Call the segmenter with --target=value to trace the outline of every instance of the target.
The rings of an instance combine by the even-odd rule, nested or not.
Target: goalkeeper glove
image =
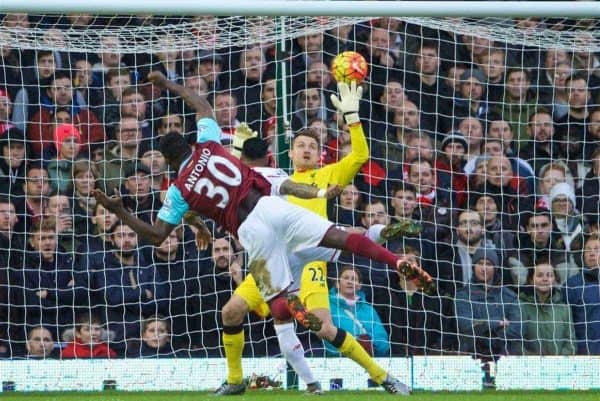
[[[331,100],[336,109],[344,115],[345,120],[348,125],[354,124],[360,122],[358,114],[359,106],[359,102],[362,96],[363,90],[361,86],[357,86],[356,82],[352,81],[350,85],[342,82],[338,84],[339,97],[335,95],[331,94]]]
[[[231,151],[232,154],[239,159],[241,155],[244,143],[247,139],[257,137],[258,133],[254,131],[245,123],[242,123],[236,128],[232,143],[233,147]]]

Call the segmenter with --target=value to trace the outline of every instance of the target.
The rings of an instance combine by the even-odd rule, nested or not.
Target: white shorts
[[[241,244],[248,253],[250,270],[264,299],[268,301],[291,285],[294,280],[290,266],[289,256],[294,253],[315,249],[326,249],[317,247],[326,233],[334,224],[312,212],[290,203],[279,197],[265,196],[260,199],[252,211],[238,229],[238,236]]]

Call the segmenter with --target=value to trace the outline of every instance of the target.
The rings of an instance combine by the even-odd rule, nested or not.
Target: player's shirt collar
[[[181,174],[182,170],[186,167],[192,156],[193,155],[190,155],[182,162],[178,171],[178,177]]]

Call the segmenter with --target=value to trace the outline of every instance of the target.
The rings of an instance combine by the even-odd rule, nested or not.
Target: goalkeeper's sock
[[[304,353],[305,351],[296,333],[294,323],[288,323],[284,324],[278,324],[274,325],[281,351],[284,357],[294,370],[307,385],[317,381],[306,361]]]
[[[223,326],[223,342],[226,359],[228,369],[227,384],[240,384],[243,380],[242,359],[242,355],[244,344],[244,333],[242,324],[237,326]]]
[[[388,264],[392,268],[396,269],[397,265],[398,257],[382,246],[375,243],[365,236],[359,234],[353,233],[348,235],[345,244],[345,249],[356,255],[365,257],[370,259],[376,261]]]
[[[365,350],[352,335],[343,330],[338,328],[336,336],[331,343],[333,345],[345,356],[356,362],[368,372],[372,380],[378,384],[381,384],[387,376],[387,372],[381,368],[369,354]]]

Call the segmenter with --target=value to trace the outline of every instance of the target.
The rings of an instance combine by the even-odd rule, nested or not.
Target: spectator
[[[53,191],[64,193],[68,189],[72,188],[72,170],[74,161],[76,160],[80,149],[81,137],[79,130],[74,125],[68,124],[61,124],[56,127],[54,133],[54,142],[56,149],[56,157],[52,159],[48,165],[48,172],[50,176],[50,184]]]
[[[517,141],[517,152],[521,141],[528,138],[527,123],[530,115],[535,111],[537,103],[537,99],[531,99],[529,91],[530,90],[531,80],[527,70],[520,68],[514,68],[509,70],[507,74],[506,91],[503,101],[496,109],[497,113],[510,123],[512,130],[516,137]]]
[[[552,161],[557,158],[557,151],[556,146],[553,146],[552,140],[554,136],[554,126],[551,113],[546,109],[538,109],[529,116],[528,127],[528,136],[532,140],[526,141],[525,145],[520,148],[519,156],[528,162],[533,168],[536,175],[539,176],[539,172],[542,166]]]
[[[160,151],[151,149],[145,151],[139,161],[150,171],[150,184],[152,191],[166,191],[170,184],[170,178],[165,159]]]
[[[276,109],[277,100],[275,87],[276,83],[275,79],[267,79],[261,84],[260,100],[256,104],[248,105],[244,113],[245,119],[253,130],[259,132],[262,138],[266,140],[268,139],[267,130],[266,128],[275,124],[277,120]]]
[[[225,89],[220,79],[224,61],[222,56],[219,53],[207,50],[202,50],[198,52],[196,72],[198,76],[205,81],[207,93],[214,93]]]
[[[370,355],[380,357],[389,355],[390,346],[389,336],[381,322],[380,318],[375,309],[365,301],[365,297],[361,290],[362,283],[359,271],[351,266],[343,266],[339,272],[335,287],[330,289],[329,301],[331,306],[331,313],[334,325],[353,335]],[[338,350],[325,341],[326,352],[331,355],[340,355]]]
[[[136,117],[130,116],[122,116],[117,128],[116,143],[113,147],[109,149],[105,158],[97,164],[97,173],[100,178],[100,187],[107,193],[114,193],[114,189],[120,188],[122,184],[124,172],[129,170],[139,164],[138,158],[141,148],[142,135],[139,123]]]
[[[118,118],[112,121],[117,124],[121,116],[135,116],[138,120],[140,128],[142,132],[143,144],[145,147],[151,141],[153,136],[152,127],[147,117],[147,104],[145,95],[134,87],[130,87],[123,90],[120,103],[120,109]]]
[[[94,287],[103,290],[104,296],[102,304],[106,307],[109,329],[115,333],[116,348],[125,349],[129,340],[139,338],[140,328],[140,322],[145,318],[152,315],[165,312],[166,302],[166,289],[164,283],[157,281],[158,274],[154,266],[147,262],[140,251],[137,235],[131,228],[121,221],[117,221],[110,229],[109,237],[113,245],[112,251],[106,253],[104,257],[104,270],[99,270],[94,273]]]
[[[553,222],[553,231],[558,234],[557,245],[569,255],[569,262],[575,262],[575,252],[581,250],[583,245],[583,236],[588,232],[588,227],[576,208],[576,201],[573,189],[567,182],[554,185],[550,191],[549,200],[551,207],[551,211]]]
[[[597,289],[600,284],[600,238],[597,236],[589,236],[585,242],[583,249],[583,258],[582,256],[583,267],[581,273],[573,276],[569,278],[565,286],[566,297],[567,303],[571,308],[576,337],[576,346],[577,354],[582,355],[600,355],[600,310],[598,306],[600,303],[600,294]]]
[[[45,326],[37,326],[30,329],[27,334],[27,338],[25,346],[26,350],[25,358],[29,359],[56,359],[60,358],[60,352],[55,343],[51,332]]]
[[[561,290],[557,286],[557,282],[554,267],[547,261],[539,259],[533,267],[528,269],[527,281],[528,287],[519,293],[519,297],[522,321],[524,354],[533,355],[573,355],[575,351],[574,343],[575,337],[574,328],[569,307],[565,304]]]
[[[569,277],[576,273],[578,269],[576,265],[566,260],[564,253],[556,242],[557,237],[552,231],[552,223],[551,216],[548,210],[544,209],[537,209],[532,213],[526,214],[523,223],[525,231],[518,233],[513,248],[509,251],[508,260],[514,285],[520,287],[525,286],[530,266],[535,266],[539,261],[546,260],[554,267],[555,275],[555,281],[559,284],[564,284]]]
[[[575,186],[574,180],[567,166],[560,161],[550,162],[542,167],[539,172],[538,191],[537,189],[538,198],[536,202],[536,207],[551,210],[551,205],[549,199],[549,195],[552,188],[559,183],[567,183],[574,192]]]
[[[393,124],[396,128],[395,133],[395,139],[397,143],[403,146],[407,146],[407,142],[411,135],[415,136],[414,134],[419,135],[421,115],[419,108],[417,107],[415,103],[409,100],[404,100],[402,104],[394,111],[393,118]]]
[[[73,257],[65,252],[59,245],[54,221],[45,219],[34,225],[29,235],[28,243],[29,248],[25,258],[25,268],[21,271],[15,271],[15,277],[18,284],[19,299],[18,304],[24,308],[24,322],[27,328],[42,324],[49,329],[55,338],[60,338],[60,334],[73,323],[73,310],[75,291],[72,271]]]
[[[165,297],[164,302],[169,304],[166,311],[168,317],[165,321],[169,327],[169,335],[173,335],[172,341],[176,348],[189,348],[192,338],[200,329],[197,325],[197,318],[200,312],[197,278],[205,263],[199,262],[197,252],[191,253],[185,247],[183,242],[184,228],[180,227],[173,231],[160,246],[144,249],[146,260],[151,261],[158,274],[157,280],[160,284],[165,286]]]
[[[53,193],[48,197],[48,201],[43,216],[54,220],[59,243],[67,252],[73,252],[77,249],[81,242],[81,239],[74,234],[74,222],[73,207],[69,196],[58,193]]]
[[[49,86],[56,70],[56,63],[53,51],[49,50],[37,50],[35,58],[35,67],[33,70],[33,76],[24,77],[23,87],[19,90],[14,98],[12,120],[13,124],[23,132],[26,132],[30,119],[37,110],[35,109],[40,103],[40,98],[43,93],[42,88]]]
[[[422,128],[428,131],[429,135],[439,140],[442,139],[440,133],[449,131],[450,125],[447,114],[444,110],[449,110],[450,89],[446,85],[444,81],[440,78],[441,62],[439,55],[439,45],[436,41],[424,40],[421,43],[415,58],[415,74],[409,74],[406,81],[408,97],[415,101],[421,112]]]
[[[15,203],[19,220],[16,230],[21,233],[28,232],[34,224],[40,220],[45,211],[49,194],[51,190],[49,183],[49,177],[48,172],[42,163],[33,163],[29,164],[23,186],[24,197]]]
[[[176,356],[176,352],[171,343],[171,334],[169,320],[160,315],[155,315],[149,317],[142,322],[141,339],[141,344],[137,347],[127,351],[127,357],[142,358],[167,358]]]
[[[235,129],[239,126],[240,122],[237,118],[238,112],[238,108],[237,99],[233,96],[231,92],[221,92],[214,95],[214,108],[215,118],[222,132],[221,141],[224,145],[230,145],[235,133]]]
[[[75,320],[74,335],[73,341],[65,346],[62,351],[62,357],[66,359],[74,358],[79,359],[115,358],[117,355],[115,351],[111,349],[107,343],[103,341],[103,337],[105,338],[108,334],[103,328],[102,320],[97,316],[88,312],[78,315]]]
[[[325,98],[323,91],[318,88],[307,88],[299,91],[295,99],[294,106],[294,115],[292,119],[292,130],[297,131],[308,126],[309,121],[316,118],[323,120],[328,120],[328,117]]]
[[[576,74],[567,78],[566,82],[568,97],[569,112],[561,118],[557,119],[555,117],[557,131],[560,133],[562,139],[567,142],[573,142],[579,146],[567,148],[564,157],[570,161],[575,161],[583,158],[583,141],[588,141],[588,135],[587,131],[589,119],[589,111],[588,104],[591,99],[591,93],[588,86],[588,78],[583,75]]]
[[[479,67],[485,76],[486,78],[486,101],[493,107],[503,101],[505,85],[506,65],[506,53],[503,49],[497,48],[492,48],[489,52],[485,52],[481,57],[482,63]]]
[[[150,224],[154,219],[155,215],[162,205],[159,193],[152,190],[150,178],[151,171],[142,163],[137,163],[135,167],[130,168],[122,174],[125,180],[121,191],[123,194],[123,203],[126,208],[144,221]]]
[[[352,184],[348,184],[343,190],[339,197],[339,201],[336,205],[336,208],[334,212],[334,216],[332,219],[340,224],[351,226],[358,225],[359,217],[359,208],[362,196],[357,187]]]
[[[485,85],[486,79],[484,74],[478,69],[469,69],[462,74],[460,78],[461,82],[460,91],[460,99],[455,100],[455,108],[454,112],[456,116],[465,118],[467,117],[471,117],[484,120],[489,112],[489,106],[485,99]]]
[[[12,103],[10,97],[5,89],[0,88],[0,139],[4,133],[10,128],[14,127],[10,120],[11,116],[12,108]]]
[[[503,259],[506,252],[510,250],[514,243],[514,234],[512,230],[508,229],[503,222],[503,217],[501,213],[499,213],[499,206],[496,202],[495,198],[484,193],[482,194],[475,194],[470,199],[474,209],[482,215],[485,228],[485,232],[484,236],[492,242],[498,252],[502,253]]]
[[[483,247],[487,249],[494,247],[493,243],[484,238],[485,230],[483,216],[476,211],[468,210],[464,210],[458,213],[457,220],[456,233],[457,239],[454,245],[454,254],[453,269],[449,271],[440,271],[440,292],[444,294],[448,294],[453,297],[457,289],[461,288],[472,281],[473,266],[474,264],[473,259],[477,250]]]
[[[600,146],[591,156],[590,160],[592,166],[589,173],[586,176],[582,184],[581,208],[585,218],[592,224],[600,224],[599,220],[600,214],[600,184],[599,180],[600,174]]]
[[[451,185],[451,178],[442,172],[438,175],[433,171],[432,162],[422,159],[411,163],[408,167],[408,182],[414,186],[417,192],[417,200],[418,204],[424,207],[431,206],[446,208],[451,207],[454,203],[452,199],[452,195],[449,190]]]
[[[521,335],[521,322],[516,295],[509,289],[498,284],[500,280],[499,259],[494,249],[482,247],[478,249],[473,256],[473,265],[472,280],[456,293],[456,313],[459,331],[459,351],[473,354],[478,357],[491,358],[496,358],[502,355],[518,355],[522,353],[520,345]]]
[[[231,78],[230,88],[235,88],[235,96],[240,104],[250,105],[259,103],[261,98],[261,84],[268,78],[266,75],[267,64],[262,46],[249,46],[240,52],[239,61],[239,70],[242,74],[237,74]]]
[[[25,139],[24,133],[17,128],[12,127],[6,130],[0,139],[0,195],[9,196],[7,195],[22,196],[24,193],[24,179],[26,174],[27,156],[27,151],[28,145]]]
[[[452,132],[446,136],[440,145],[441,152],[435,160],[435,169],[439,172],[444,172],[450,175],[451,188],[455,198],[457,207],[464,207],[467,199],[467,187],[468,181],[464,169],[466,164],[465,155],[468,145],[462,134],[456,132]]]
[[[548,105],[545,107],[551,107],[554,115],[557,120],[565,117],[569,110],[569,101],[568,103],[569,96],[566,83],[568,78],[573,74],[573,69],[571,64],[567,62],[557,65],[554,71],[554,75],[552,81],[552,98],[547,101],[542,101],[542,103]]]
[[[108,128],[112,128],[113,125],[118,122],[121,114],[121,106],[123,99],[123,95],[124,91],[131,88],[131,78],[130,71],[126,68],[110,68],[105,75],[106,79],[106,85],[104,89],[102,97],[103,101],[99,106],[98,115],[103,124]]]
[[[479,119],[472,117],[468,117],[461,120],[458,126],[458,130],[464,137],[468,145],[465,156],[466,160],[469,160],[479,155],[481,151],[481,145],[484,139],[484,135],[483,126]]]
[[[52,111],[57,107],[69,107],[73,121],[81,133],[81,145],[84,152],[89,152],[89,146],[95,144],[103,142],[105,138],[104,130],[94,113],[85,107],[81,107],[73,97],[73,91],[71,79],[68,74],[61,72],[57,72],[53,77],[47,90],[41,95],[39,108],[31,118],[28,130],[28,137],[32,142],[32,151],[35,156],[47,158],[52,151],[51,146],[53,140],[52,123]]]
[[[18,340],[22,338],[13,323],[20,319],[16,310],[10,306],[14,301],[16,296],[15,287],[17,283],[14,279],[13,271],[16,272],[23,268],[24,252],[24,241],[21,234],[16,234],[15,229],[18,219],[14,203],[10,199],[0,195],[0,248],[2,251],[0,253],[0,355],[10,355],[10,345],[9,340]]]
[[[73,163],[71,175],[73,185],[72,188],[74,219],[74,226],[76,234],[81,235],[85,235],[90,232],[93,224],[91,220],[97,202],[91,192],[95,189],[96,178],[94,172],[93,166],[88,160],[79,160]]]

